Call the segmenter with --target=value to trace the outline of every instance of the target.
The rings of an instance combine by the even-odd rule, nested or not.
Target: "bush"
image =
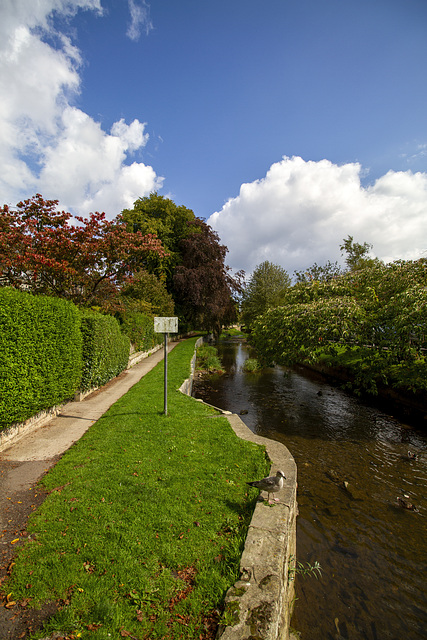
[[[197,350],[197,360],[196,367],[198,370],[202,370],[212,372],[223,372],[222,365],[218,355],[217,349],[215,347],[207,345],[201,345]]]
[[[82,391],[101,386],[122,372],[127,366],[129,360],[130,342],[129,337],[121,333],[118,322],[114,317],[91,311],[84,311],[82,315],[81,328],[83,339],[83,365],[81,387]]]
[[[249,358],[244,362],[243,366],[243,370],[246,372],[259,372],[262,368],[260,364],[257,359],[253,358]]]
[[[120,327],[123,334],[129,337],[131,343],[134,347],[136,351],[147,351],[156,345],[161,343],[163,339],[162,335],[154,333],[154,320],[151,316],[135,311],[126,311],[123,316],[122,323]]]
[[[71,398],[79,385],[82,371],[82,339],[80,331],[80,313],[77,307],[70,302],[53,297],[37,296],[10,288],[0,288],[0,429],[25,420],[43,410],[48,409]]]

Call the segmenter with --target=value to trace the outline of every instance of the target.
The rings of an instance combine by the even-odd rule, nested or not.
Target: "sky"
[[[249,275],[264,259],[284,267],[289,273],[335,260],[343,262],[339,247],[350,234],[356,242],[373,244],[372,254],[386,261],[427,257],[427,0],[153,0],[0,0],[0,203],[12,205],[39,192],[75,215],[104,210],[110,220],[153,190],[189,208],[211,225],[228,248],[227,263],[235,270],[244,269]]]

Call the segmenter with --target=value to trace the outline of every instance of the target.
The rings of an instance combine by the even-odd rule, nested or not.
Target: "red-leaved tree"
[[[25,288],[35,293],[53,295],[71,300],[80,305],[114,308],[121,285],[154,255],[165,257],[165,252],[159,239],[154,234],[129,233],[120,215],[113,221],[107,221],[104,213],[91,213],[88,218],[73,216],[67,212],[57,210],[58,200],[44,200],[40,193],[22,202],[13,209],[5,205],[0,210],[0,275],[3,284],[19,288]]]

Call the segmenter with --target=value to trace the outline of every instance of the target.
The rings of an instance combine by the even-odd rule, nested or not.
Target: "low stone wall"
[[[272,464],[271,473],[281,468],[286,477],[284,487],[279,495],[280,502],[271,506],[260,498],[256,505],[249,529],[240,563],[240,579],[227,592],[223,620],[224,624],[220,626],[217,637],[223,640],[287,640],[290,636],[290,620],[294,598],[293,571],[296,553],[296,517],[298,513],[296,497],[297,481],[297,470],[295,462],[289,451],[283,444],[254,434],[237,415],[214,407],[218,411],[225,414],[237,436],[265,447]],[[195,356],[192,362],[191,377],[179,389],[190,396],[195,364]]]
[[[11,426],[0,431],[0,452],[9,446],[13,442],[15,442],[28,433],[32,432],[37,428],[46,424],[60,413],[61,410],[64,405],[61,404],[47,410],[42,411],[22,423],[18,423],[11,425]]]
[[[129,360],[127,368],[128,369],[138,363],[142,360],[154,353],[160,349],[165,345],[162,343],[157,345],[151,349],[147,351],[132,352],[129,357]]]

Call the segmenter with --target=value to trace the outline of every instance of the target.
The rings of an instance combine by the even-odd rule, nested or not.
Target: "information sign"
[[[154,317],[154,331],[157,333],[178,333],[178,317]]]

